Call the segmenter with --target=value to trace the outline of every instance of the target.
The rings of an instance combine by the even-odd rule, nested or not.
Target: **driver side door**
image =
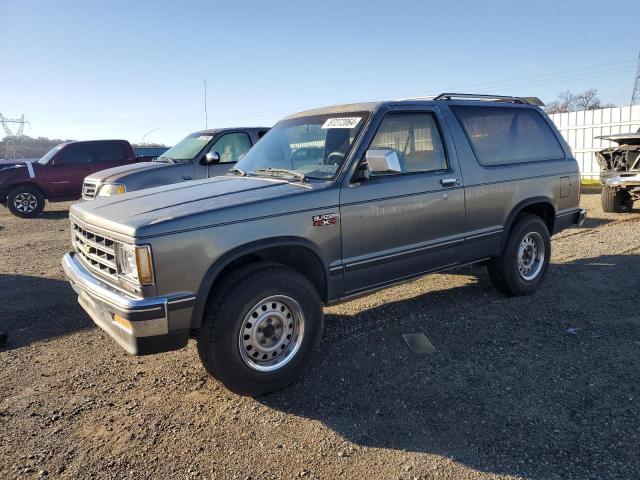
[[[463,241],[465,206],[463,182],[454,148],[443,118],[437,108],[415,111],[394,111],[385,114],[368,149],[394,151],[399,161],[399,170],[375,174],[359,181],[348,180],[342,187],[340,209],[345,289],[347,295],[386,285],[455,264],[457,249]]]
[[[83,179],[92,172],[92,158],[89,144],[81,143],[72,143],[63,148],[52,160],[51,164],[47,170],[46,179],[49,191],[49,195],[53,198],[62,199],[67,198],[72,199],[80,197],[81,193]]]

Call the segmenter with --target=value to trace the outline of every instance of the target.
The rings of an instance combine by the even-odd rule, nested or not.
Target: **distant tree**
[[[598,95],[597,89],[590,89],[586,91],[578,94],[573,94],[568,90],[562,92],[558,95],[558,99],[547,104],[545,108],[545,111],[550,114],[557,113],[562,113],[585,110],[593,110],[603,108],[616,107],[612,103],[603,104],[597,95]]]
[[[44,137],[33,138],[28,136],[22,136],[18,138],[5,136],[0,143],[0,158],[9,158],[13,156],[12,151],[11,144],[15,145],[15,159],[35,159],[40,158],[49,151],[53,147],[62,143],[73,141],[74,140],[51,139]],[[159,143],[152,143],[148,144],[140,145],[140,146],[149,147],[166,147],[166,145]]]
[[[136,144],[132,144],[132,146],[137,147],[158,147],[165,148],[168,146],[162,143],[143,143],[145,144],[138,143],[134,143]]]
[[[593,89],[588,90],[575,96],[574,99],[574,103],[578,110],[591,110],[600,107],[600,101],[597,95],[597,90]]]
[[[52,148],[58,144],[71,141],[72,140],[51,139],[44,137],[33,138],[28,136],[22,136],[18,138],[4,137],[0,144],[0,158],[8,158],[10,155],[10,144],[13,142],[15,146],[15,158],[19,159],[26,158],[40,158]]]

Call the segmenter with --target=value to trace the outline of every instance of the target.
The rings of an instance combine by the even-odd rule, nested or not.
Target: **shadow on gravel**
[[[0,331],[8,332],[8,341],[0,351],[18,348],[36,342],[68,334],[81,329],[89,328],[93,325],[76,301],[76,295],[68,283],[64,281],[47,278],[17,275],[8,275],[0,274]]]
[[[607,218],[603,218],[589,217],[588,214],[583,224],[579,227],[573,227],[578,230],[585,229],[589,229],[598,227],[606,224],[615,222],[614,219]]]
[[[640,478],[640,407],[640,315],[637,297],[640,256],[605,256],[552,266],[544,286],[534,295],[518,298],[503,297],[492,289],[483,270],[471,270],[471,285],[426,294],[359,312],[355,316],[326,315],[324,339],[311,371],[303,381],[291,388],[260,400],[271,408],[319,421],[353,443],[363,446],[443,455],[480,471],[537,478]],[[402,340],[401,333],[425,332],[438,350],[434,354],[413,355]],[[412,475],[426,474],[413,469]]]
[[[55,211],[46,211],[46,210],[40,214],[37,218],[49,219],[51,220],[68,219],[69,214],[69,210]]]

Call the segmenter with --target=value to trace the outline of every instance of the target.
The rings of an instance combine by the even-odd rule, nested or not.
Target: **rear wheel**
[[[314,287],[307,278],[292,268],[277,264],[254,264],[242,268],[225,278],[221,289],[213,294],[209,300],[198,335],[198,351],[202,362],[208,372],[231,390],[241,395],[258,396],[282,389],[299,378],[310,363],[321,338],[323,322],[322,304]]]
[[[543,220],[534,215],[527,215],[520,218],[515,225],[508,238],[502,255],[491,260],[488,265],[489,277],[495,287],[502,292],[511,295],[517,296],[531,293],[538,288],[546,274],[550,258],[551,247],[548,229]]]
[[[631,211],[633,207],[633,198],[626,190],[613,188],[606,185],[602,187],[601,198],[602,208],[605,213],[627,213]]]
[[[45,199],[43,194],[37,188],[26,185],[15,188],[7,194],[7,206],[12,213],[17,216],[23,218],[32,218],[40,214],[44,210]]]

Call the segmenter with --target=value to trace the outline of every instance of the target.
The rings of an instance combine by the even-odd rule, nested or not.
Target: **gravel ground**
[[[590,217],[582,229],[567,230],[554,238],[552,264],[543,288],[526,298],[507,298],[493,290],[483,269],[467,269],[434,275],[326,310],[325,335],[313,366],[304,380],[282,392],[257,400],[235,396],[207,375],[199,362],[194,342],[181,351],[147,357],[130,357],[88,320],[63,276],[59,261],[69,244],[67,204],[53,204],[37,220],[19,220],[0,208],[0,329],[9,332],[8,342],[0,351],[0,478],[295,478],[473,479],[496,478],[554,479],[638,479],[640,474],[640,214],[604,215],[594,193],[581,197]],[[436,348],[435,354],[412,354],[400,335],[424,331]]]

